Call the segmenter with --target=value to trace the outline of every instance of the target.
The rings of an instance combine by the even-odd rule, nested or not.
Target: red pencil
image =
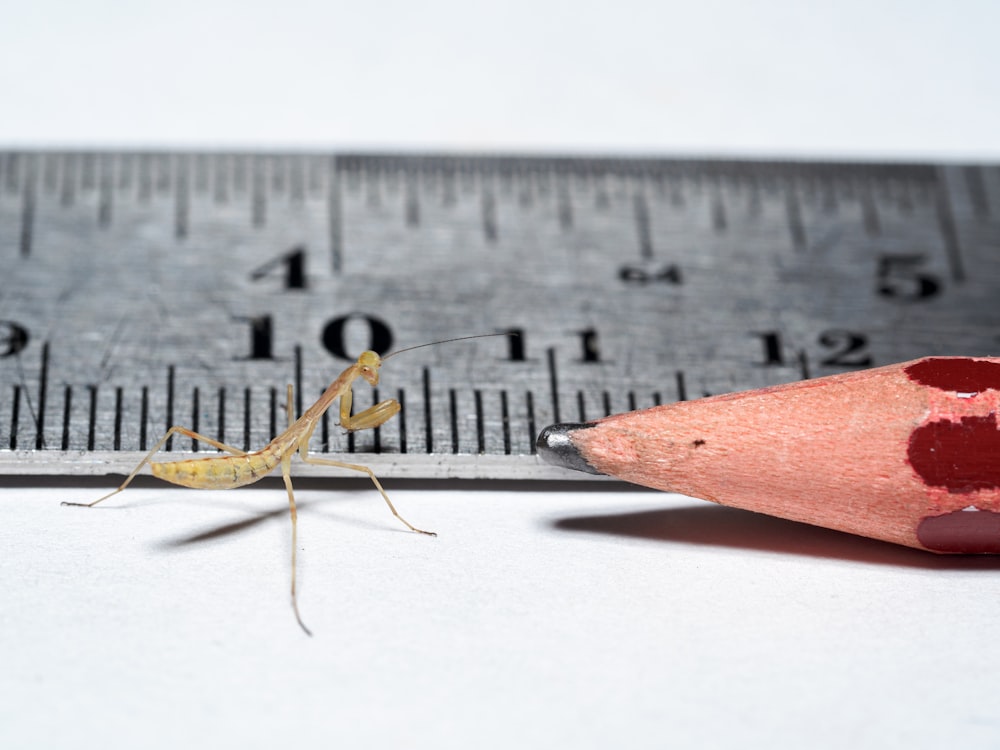
[[[1000,553],[1000,358],[934,357],[870,370],[650,408],[582,424],[557,424],[544,429],[538,440],[539,454],[550,463],[759,512],[941,553]]]

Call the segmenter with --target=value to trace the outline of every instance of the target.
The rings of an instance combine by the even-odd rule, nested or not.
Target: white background
[[[287,603],[288,525],[284,494],[276,484],[232,493],[189,492],[145,482],[98,512],[59,508],[58,500],[91,500],[113,484],[69,479],[61,487],[29,478],[0,484],[0,747],[291,747],[1000,747],[1000,561],[942,558],[671,496],[612,487],[442,483],[431,488],[389,484],[397,505],[414,523],[440,532],[436,540],[405,533],[363,483],[312,482],[300,484],[301,608],[316,637],[299,632]],[[1000,6],[991,2],[569,2],[508,0],[491,8],[468,2],[67,2],[7,3],[0,7],[0,146],[459,150],[1000,160]]]

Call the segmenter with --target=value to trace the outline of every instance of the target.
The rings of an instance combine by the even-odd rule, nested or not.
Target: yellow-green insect
[[[172,426],[116,490],[90,503],[61,503],[68,506],[91,507],[123,491],[131,482],[145,464],[149,463],[154,476],[182,486],[203,489],[230,489],[253,483],[267,475],[280,464],[289,502],[292,532],[291,602],[296,619],[305,632],[311,636],[299,613],[296,588],[297,513],[290,473],[291,460],[297,452],[305,463],[335,467],[362,472],[368,475],[395,517],[412,531],[433,536],[437,534],[414,527],[399,514],[372,470],[365,466],[316,457],[309,454],[308,443],[319,421],[336,399],[340,398],[339,417],[341,426],[350,431],[377,428],[400,412],[400,403],[394,399],[384,400],[356,414],[351,414],[354,382],[360,377],[372,386],[379,384],[379,370],[385,360],[402,352],[425,346],[483,336],[468,336],[435,342],[397,351],[383,358],[373,351],[365,351],[333,381],[316,402],[298,418],[294,419],[292,385],[287,388],[288,428],[260,451],[246,452],[180,426]],[[204,442],[231,455],[166,462],[149,461],[174,433]]]

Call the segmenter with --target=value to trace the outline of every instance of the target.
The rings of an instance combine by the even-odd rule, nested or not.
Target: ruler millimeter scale
[[[446,344],[403,354],[385,364],[377,392],[362,384],[354,390],[356,412],[381,398],[399,398],[403,413],[377,430],[346,435],[329,413],[314,435],[312,451],[366,464],[382,476],[532,478],[567,477],[534,457],[534,435],[551,422],[593,419],[614,412],[938,354],[996,355],[1000,347],[1000,172],[997,166],[527,157],[24,152],[0,154],[0,450],[0,472],[10,474],[125,473],[174,423],[243,449],[262,448],[285,424],[285,384],[294,383],[297,415],[365,348],[387,351],[457,336],[500,331],[518,335]],[[210,447],[175,437],[166,448],[179,457]],[[328,473],[300,464],[299,474]]]

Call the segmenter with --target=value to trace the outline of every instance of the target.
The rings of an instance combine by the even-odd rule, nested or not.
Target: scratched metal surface
[[[241,448],[260,448],[285,423],[285,383],[297,385],[296,408],[301,412],[362,348],[394,349],[447,337],[516,330],[521,336],[454,343],[407,353],[385,364],[377,397],[401,397],[403,415],[376,431],[346,436],[331,414],[314,435],[313,450],[364,462],[386,477],[566,478],[534,457],[533,436],[547,423],[591,418],[629,409],[937,354],[996,355],[1000,347],[1000,168],[994,165],[869,164],[696,160],[352,155],[22,153],[0,155],[0,474],[92,474],[128,471],[170,424],[181,424]],[[372,403],[371,388],[357,388],[356,409]],[[175,440],[171,451],[188,454],[191,441]],[[299,474],[329,472],[299,466]]]

